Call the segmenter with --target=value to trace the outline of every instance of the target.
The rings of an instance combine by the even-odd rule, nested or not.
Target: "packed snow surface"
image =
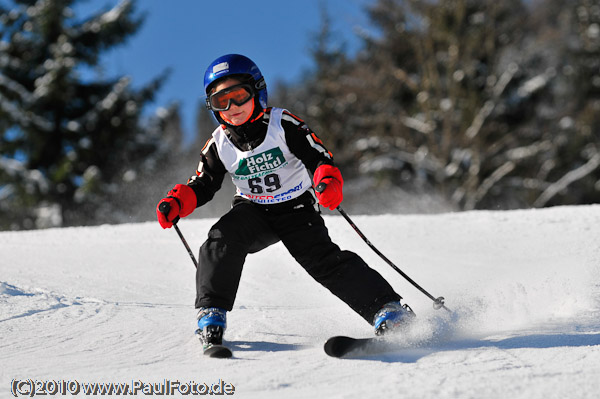
[[[195,268],[174,230],[162,230],[157,223],[131,224],[0,233],[0,398],[10,398],[15,388],[26,390],[24,381],[139,384],[193,383],[227,391],[238,398],[597,398],[600,387],[600,205],[516,211],[480,211],[431,215],[353,216],[354,221],[374,245],[433,296],[444,296],[451,313],[433,309],[431,301],[382,261],[340,216],[325,215],[332,238],[343,248],[356,251],[395,287],[417,314],[417,321],[400,337],[394,337],[385,353],[341,359],[329,358],[322,349],[327,338],[334,335],[372,336],[372,327],[321,286],[314,282],[279,244],[248,257],[234,310],[229,313],[226,340],[235,353],[232,359],[205,359],[195,335]],[[182,220],[178,225],[196,253],[214,219]]]

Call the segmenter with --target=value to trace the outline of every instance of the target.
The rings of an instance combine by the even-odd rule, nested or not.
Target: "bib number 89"
[[[262,179],[259,177],[254,178],[249,180],[248,183],[252,194],[261,194],[265,192],[271,193],[281,188],[280,177],[276,174],[268,174]]]

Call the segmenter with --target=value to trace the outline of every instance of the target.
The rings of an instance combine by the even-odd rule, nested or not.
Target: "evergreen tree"
[[[548,162],[544,171],[546,176],[544,184],[534,202],[535,206],[581,203],[597,203],[600,199],[600,23],[600,4],[594,0],[545,0],[539,4],[541,29],[544,34],[542,42],[546,48],[554,52],[556,79],[549,101],[545,101],[546,109],[552,110],[546,129],[552,131],[554,140],[557,144],[555,156]]]
[[[600,189],[600,6],[597,0],[509,0],[500,2],[495,0],[377,0],[367,8],[371,26],[360,31],[365,45],[354,58],[348,58],[340,47],[333,47],[329,19],[324,17],[322,30],[312,42],[315,70],[304,79],[299,87],[285,87],[279,93],[286,102],[307,117],[307,122],[333,146],[337,162],[343,165],[346,177],[351,171],[378,181],[381,187],[387,182],[411,191],[441,193],[459,208],[513,208],[599,202]]]
[[[462,208],[470,209],[480,206],[486,199],[489,204],[499,200],[494,194],[503,194],[498,185],[503,178],[518,169],[518,165],[526,162],[528,157],[513,157],[515,148],[538,146],[539,137],[528,137],[515,132],[532,116],[526,111],[536,100],[531,93],[519,89],[530,77],[529,65],[531,60],[521,57],[520,46],[526,36],[525,22],[529,12],[519,0],[500,2],[489,0],[445,0],[430,2],[381,0],[371,10],[371,17],[382,30],[381,40],[372,42],[370,47],[371,59],[381,59],[379,65],[384,65],[388,89],[381,87],[375,92],[390,93],[381,100],[388,103],[384,108],[388,117],[382,120],[383,126],[380,130],[392,136],[391,145],[395,149],[397,162],[383,165],[397,165],[422,182],[435,185]],[[533,149],[527,156],[533,156],[539,152]]]
[[[6,228],[32,228],[41,220],[40,213],[49,211],[55,220],[50,224],[61,225],[115,221],[110,196],[121,196],[117,186],[134,178],[136,170],[147,166],[161,152],[160,133],[145,130],[140,121],[142,107],[151,100],[165,78],[164,74],[140,89],[133,89],[129,78],[100,79],[88,78],[91,70],[99,65],[102,53],[123,43],[140,28],[143,18],[135,14],[133,1],[123,1],[111,9],[100,11],[83,19],[76,17],[72,7],[77,0],[13,0],[11,6],[0,6],[0,188],[0,225]]]

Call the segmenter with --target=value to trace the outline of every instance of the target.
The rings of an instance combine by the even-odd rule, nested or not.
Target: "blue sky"
[[[221,55],[229,53],[241,53],[251,58],[257,63],[271,88],[277,81],[298,82],[304,71],[313,65],[309,51],[311,38],[321,27],[321,5],[325,6],[328,11],[337,43],[345,43],[349,51],[356,51],[361,43],[354,31],[357,25],[365,29],[368,19],[364,8],[373,0],[271,0],[249,1],[238,0],[218,1],[190,0],[137,0],[137,13],[147,13],[146,22],[139,32],[126,44],[107,54],[102,61],[108,74],[128,75],[132,77],[134,86],[145,84],[158,75],[166,68],[172,68],[171,76],[161,91],[155,104],[149,107],[149,111],[173,101],[180,102],[183,115],[184,129],[189,133],[193,128],[197,104],[203,94],[203,75],[208,64]],[[119,0],[90,0],[76,7],[78,13],[85,13],[92,9],[112,7]]]

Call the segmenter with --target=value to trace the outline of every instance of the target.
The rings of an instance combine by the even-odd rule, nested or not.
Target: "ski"
[[[203,343],[203,355],[213,358],[231,358],[233,355],[232,351],[226,346],[222,345],[216,345],[212,344],[204,345]]]
[[[406,352],[415,353],[421,351],[426,351],[449,342],[456,337],[456,331],[448,319],[435,317],[427,319],[423,319],[418,323],[411,323],[403,328],[395,330],[394,333],[364,338],[356,338],[345,336],[334,336],[328,339],[324,345],[324,350],[327,355],[337,358],[356,358],[380,354]]]
[[[385,351],[389,344],[381,337],[359,338],[354,338],[346,336],[335,336],[328,339],[325,344],[324,347],[326,354],[332,357],[340,358],[351,354],[354,355],[364,355],[377,353]]]
[[[200,329],[196,330],[196,335],[202,345],[203,355],[213,358],[231,358],[233,355],[232,351],[226,346],[221,344],[216,344],[208,343],[203,340],[202,334]]]

